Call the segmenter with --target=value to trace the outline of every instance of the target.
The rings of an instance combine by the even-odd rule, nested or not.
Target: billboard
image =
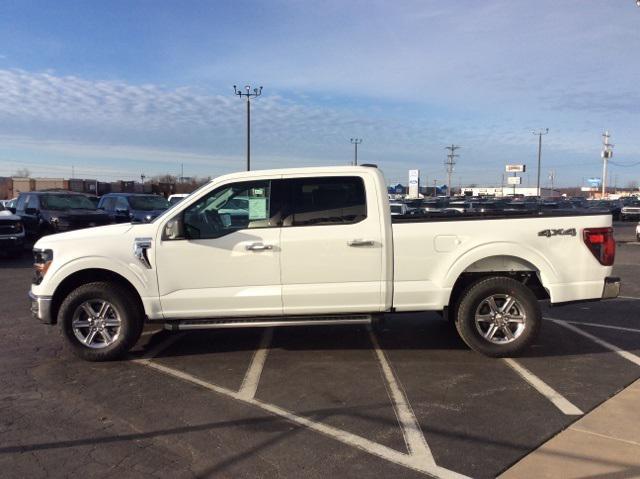
[[[510,173],[521,173],[526,171],[526,165],[522,164],[507,164],[505,170]]]
[[[408,194],[408,198],[419,198],[419,170],[415,169],[413,170],[409,170]]]

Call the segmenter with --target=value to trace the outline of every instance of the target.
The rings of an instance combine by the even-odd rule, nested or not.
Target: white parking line
[[[268,328],[263,331],[260,344],[258,348],[255,352],[250,366],[247,371],[238,393],[243,399],[250,399],[254,398],[269,349],[273,334],[273,328]]]
[[[640,357],[637,356],[616,346],[588,333],[573,325],[563,321],[551,318],[544,318],[573,331],[581,335],[590,339],[594,342],[614,352],[637,365],[640,366]]]
[[[254,398],[247,399],[238,393],[228,389],[205,381],[190,374],[153,362],[150,355],[132,362],[146,366],[170,376],[199,386],[219,394],[259,408],[297,424],[368,453],[435,478],[450,479],[460,479],[468,477],[438,466],[434,463],[424,461],[422,457],[403,453],[357,435],[295,414],[277,406],[263,402]],[[170,341],[166,341],[156,348],[158,354],[163,350],[162,346]],[[178,339],[170,338],[172,344]]]
[[[548,399],[562,412],[566,415],[581,415],[585,413],[581,410],[527,369],[523,366],[512,359],[508,358],[504,358],[504,361],[526,381],[539,392]]]
[[[618,299],[635,300],[640,300],[640,298],[636,297],[628,296],[616,296],[618,297],[614,299]]]
[[[629,332],[640,333],[640,329],[629,328],[625,327],[618,326],[608,325],[597,323],[593,323],[573,321],[565,321],[568,323],[579,325],[590,326],[609,329],[624,331]]]
[[[385,380],[386,388],[392,403],[406,443],[409,453],[419,460],[427,464],[435,465],[435,461],[414,413],[381,348],[373,331],[369,329],[370,338]]]

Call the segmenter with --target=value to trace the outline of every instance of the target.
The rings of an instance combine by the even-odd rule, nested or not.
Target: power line
[[[451,196],[451,176],[453,172],[456,163],[455,158],[460,156],[458,154],[454,154],[456,150],[462,147],[453,144],[444,148],[450,152],[447,155],[447,161],[446,159],[445,164],[447,171],[448,178],[447,185],[447,196]]]
[[[612,149],[614,145],[609,142],[610,136],[608,129],[602,134],[603,140],[602,152],[601,154],[603,161],[603,167],[602,190],[602,198],[604,199],[606,192],[607,170],[607,164],[613,153]]]

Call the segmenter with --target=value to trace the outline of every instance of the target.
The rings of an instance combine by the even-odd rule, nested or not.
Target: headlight
[[[16,222],[14,225],[15,232],[20,233],[23,231],[23,226],[22,222]]]
[[[37,285],[41,283],[52,262],[53,258],[53,251],[49,249],[42,250],[40,249],[33,249],[34,259],[34,274],[33,283]]]

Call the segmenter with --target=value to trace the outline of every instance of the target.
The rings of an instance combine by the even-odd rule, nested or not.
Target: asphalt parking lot
[[[179,334],[147,330],[129,360],[110,363],[85,363],[64,350],[57,329],[32,321],[26,296],[31,276],[30,258],[0,260],[0,469],[3,477],[303,477],[494,477],[583,415],[640,377],[640,244],[635,242],[633,224],[617,225],[618,250],[614,272],[624,280],[621,299],[544,309],[545,320],[540,338],[525,356],[512,360],[488,359],[467,349],[450,326],[433,313],[390,317],[383,328],[373,331],[361,326],[228,330]]]

